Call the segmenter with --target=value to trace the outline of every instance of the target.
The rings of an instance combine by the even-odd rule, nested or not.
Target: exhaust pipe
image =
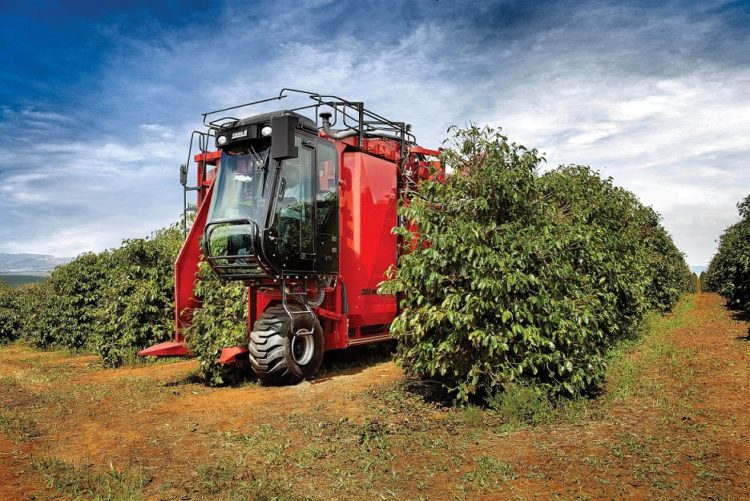
[[[319,115],[322,120],[323,129],[327,136],[331,137],[332,139],[339,140],[358,135],[358,131],[354,130],[349,130],[335,131],[331,128],[330,119],[332,114],[328,112],[324,112]]]

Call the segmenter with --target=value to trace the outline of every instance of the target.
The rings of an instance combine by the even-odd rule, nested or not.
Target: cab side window
[[[299,135],[295,142],[300,155],[296,158],[284,160],[282,167],[282,181],[278,195],[279,199],[276,205],[276,230],[279,238],[278,245],[279,253],[283,256],[283,260],[290,268],[296,268],[293,262],[307,254],[313,254],[313,237],[312,168],[314,149],[303,145]]]
[[[317,227],[318,233],[324,233],[335,235],[338,233],[338,221],[337,217],[338,211],[337,159],[337,151],[335,147],[323,141],[319,141],[317,149],[317,180],[318,182],[316,198],[317,202]]]

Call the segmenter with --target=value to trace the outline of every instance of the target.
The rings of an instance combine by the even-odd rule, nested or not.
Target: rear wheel
[[[314,376],[318,371],[322,362],[324,349],[324,337],[319,321],[314,316],[301,314],[295,315],[294,336],[291,330],[291,320],[282,305],[275,305],[266,309],[255,323],[251,333],[249,346],[251,367],[264,385],[278,385],[295,384],[306,378]],[[303,311],[303,306],[290,303],[289,308],[293,311]]]

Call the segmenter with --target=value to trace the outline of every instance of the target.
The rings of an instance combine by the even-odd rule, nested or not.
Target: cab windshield
[[[255,254],[253,236],[256,230],[263,228],[273,185],[273,180],[268,167],[270,147],[259,149],[252,148],[240,154],[222,153],[209,211],[207,228],[212,224],[212,230],[208,232],[206,246],[209,256],[238,256]]]
[[[269,148],[259,150],[251,149],[247,153],[239,154],[222,153],[218,176],[216,180],[208,220],[212,222],[226,221],[242,219],[249,219],[263,227],[272,182],[268,167]]]

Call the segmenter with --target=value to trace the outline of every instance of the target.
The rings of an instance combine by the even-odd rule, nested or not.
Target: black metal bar
[[[358,115],[358,121],[360,125],[359,128],[358,147],[361,148],[363,147],[364,131],[363,132],[364,110],[364,103],[360,102],[357,107]]]
[[[248,323],[252,331],[257,316],[256,312],[257,306],[257,287],[253,286],[249,286],[248,291],[249,306],[248,317],[249,322]]]
[[[205,179],[206,174],[205,169],[205,155],[207,152],[207,145],[208,141],[211,136],[210,131],[208,133],[195,130],[191,133],[187,158],[185,165],[185,178],[189,178],[190,166],[192,163],[192,151],[194,139],[198,135],[199,150],[204,154],[203,164],[204,162],[200,186],[196,187],[188,187],[187,185],[183,185],[183,229],[184,237],[187,237],[187,191],[198,191],[202,193],[204,189]]]
[[[202,114],[204,126],[209,127],[211,126],[206,123],[207,116],[222,112],[249,106],[260,104],[271,101],[276,100],[280,100],[287,97],[286,95],[282,95],[283,89],[279,96],[273,97],[251,102],[229,107],[204,113]]]
[[[216,123],[224,120],[235,121],[239,119],[232,117],[225,117],[206,123],[209,115],[231,110],[283,99],[294,93],[303,95],[313,100],[314,104],[301,106],[289,109],[289,111],[297,112],[315,108],[316,118],[316,126],[318,125],[317,114],[321,107],[329,107],[333,109],[334,120],[331,125],[335,125],[338,120],[338,114],[341,114],[344,129],[355,130],[357,134],[358,147],[362,149],[364,137],[372,133],[393,133],[392,139],[401,142],[402,158],[407,144],[416,144],[416,137],[409,131],[409,127],[403,122],[392,121],[364,107],[364,103],[357,101],[350,101],[334,95],[328,95],[292,88],[282,88],[278,95],[271,97],[209,112],[203,114],[204,120],[204,125],[214,130],[226,124],[219,125]],[[376,136],[385,137],[381,134],[373,134]],[[354,123],[349,123],[350,119]]]

